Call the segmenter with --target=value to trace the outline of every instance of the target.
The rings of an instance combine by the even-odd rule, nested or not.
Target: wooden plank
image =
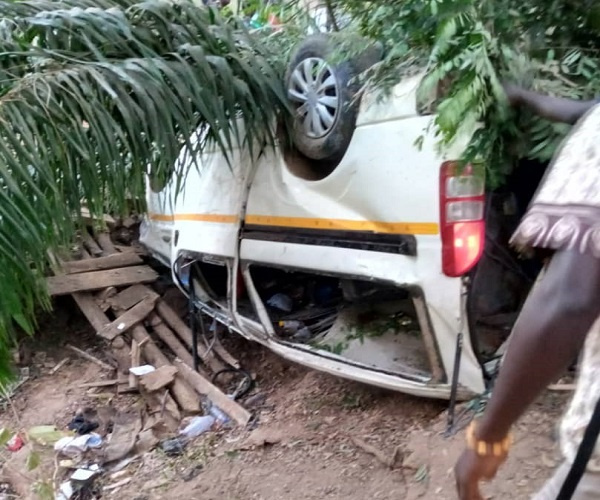
[[[117,254],[119,253],[112,241],[109,233],[102,232],[96,235],[96,239],[104,254],[109,255]]]
[[[111,343],[111,352],[113,356],[117,363],[119,373],[129,377],[129,370],[131,366],[131,353],[129,345],[122,337],[116,337]]]
[[[81,357],[103,368],[110,370],[114,370],[114,367],[104,362],[82,350],[67,343],[66,347],[77,354]]]
[[[76,292],[99,290],[111,286],[124,286],[139,283],[155,281],[159,276],[154,270],[147,266],[135,266],[125,268],[91,272],[68,275],[54,276],[47,278],[47,282],[49,291],[52,296],[72,294]]]
[[[86,224],[91,225],[98,224],[99,222],[105,225],[110,228],[116,227],[116,221],[112,216],[104,214],[101,218],[96,218],[92,217],[88,208],[83,206],[81,209],[81,218]]]
[[[156,313],[152,313],[149,319],[151,327],[154,332],[171,350],[177,357],[185,362],[189,366],[193,367],[193,357],[190,353],[177,337]]]
[[[131,330],[132,337],[139,343],[143,343],[142,352],[145,359],[156,368],[171,364],[164,354],[152,340],[145,328],[141,325],[136,325]],[[183,411],[188,414],[196,414],[201,411],[200,404],[195,392],[189,384],[183,379],[178,374],[170,389],[173,396]]]
[[[147,297],[159,297],[157,293],[147,286],[137,284],[129,287],[109,299],[109,303],[114,309],[127,310],[143,300]]]
[[[137,367],[141,365],[141,349],[140,345],[136,340],[132,340],[131,349],[131,362],[130,364],[131,368]],[[138,378],[134,374],[130,373],[129,376],[129,387],[133,389],[138,388]]]
[[[96,302],[93,296],[89,293],[80,292],[72,295],[79,308],[96,331],[102,329],[105,325],[110,323],[110,321]]]
[[[225,394],[217,387],[210,382],[179,359],[175,359],[174,363],[180,373],[194,388],[198,393],[207,397],[218,407],[239,424],[243,426],[247,425],[252,415],[244,408]]]
[[[146,392],[154,392],[164,388],[174,382],[178,369],[171,365],[165,365],[152,372],[139,377],[139,384]]]
[[[154,308],[157,298],[158,297],[146,297],[145,299],[119,317],[114,321],[97,331],[98,335],[108,340],[112,340],[118,336],[126,332],[132,327],[146,318]]]
[[[88,249],[92,256],[97,257],[103,255],[103,251],[90,234],[85,231],[83,237],[83,242],[86,248]]]
[[[156,306],[157,311],[167,324],[171,327],[191,350],[193,343],[192,333],[190,329],[164,301],[160,300]],[[197,344],[198,355],[205,365],[209,366],[215,373],[224,369],[225,365],[220,360],[216,358],[212,352],[208,352],[206,347],[200,343]]]
[[[102,257],[85,259],[84,260],[64,262],[63,268],[66,274],[71,274],[119,268],[136,265],[143,264],[143,260],[135,253],[126,253],[122,254],[116,254]]]

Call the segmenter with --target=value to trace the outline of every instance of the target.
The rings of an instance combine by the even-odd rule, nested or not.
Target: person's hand
[[[480,481],[488,481],[494,478],[499,468],[507,458],[506,454],[500,457],[490,456],[480,456],[472,450],[466,449],[461,455],[455,466],[455,476],[458,493],[460,500],[483,500],[479,488]]]
[[[523,92],[522,88],[512,83],[504,82],[503,84],[503,88],[505,92],[507,99],[509,103],[512,107],[519,105],[521,103]]]

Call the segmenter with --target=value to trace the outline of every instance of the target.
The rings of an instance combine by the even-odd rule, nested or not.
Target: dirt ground
[[[105,487],[131,477],[127,485],[102,493],[102,498],[142,500],[163,499],[243,500],[390,499],[455,499],[452,466],[463,445],[462,432],[450,438],[444,436],[447,403],[416,398],[380,390],[335,378],[288,363],[256,345],[237,339],[233,341],[236,356],[255,377],[257,383],[246,405],[258,417],[249,430],[229,429],[202,435],[187,448],[183,456],[171,458],[158,449],[143,456],[114,477],[106,473],[97,481]],[[69,326],[67,335],[59,317],[42,328],[44,334],[36,340],[30,359],[31,379],[22,386],[13,398],[13,405],[0,414],[0,426],[28,428],[35,425],[52,424],[64,428],[78,408],[111,404],[121,408],[136,404],[136,396],[114,396],[110,391],[82,388],[80,384],[106,378],[102,368],[67,352],[59,343],[67,341],[103,357],[102,349],[84,321]],[[547,392],[518,425],[514,450],[498,479],[485,487],[486,499],[527,499],[551,473],[558,459],[555,441],[555,425],[568,397],[565,393]],[[51,369],[67,356],[70,360],[54,374]],[[396,459],[394,469],[383,463]]]

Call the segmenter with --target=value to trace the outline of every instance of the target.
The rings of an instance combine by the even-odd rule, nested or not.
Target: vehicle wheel
[[[331,60],[335,57],[333,40],[325,34],[318,34],[308,38],[300,44],[292,56],[286,76],[286,89],[296,115],[292,135],[294,145],[300,153],[313,160],[338,163],[345,153],[354,132],[359,105],[357,96],[358,84],[354,81],[355,77],[380,60],[382,56],[382,46],[370,44],[359,57],[333,64]]]

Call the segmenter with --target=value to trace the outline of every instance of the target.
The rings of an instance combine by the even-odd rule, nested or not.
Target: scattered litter
[[[77,414],[68,425],[68,429],[74,431],[79,435],[84,435],[89,433],[95,430],[99,427],[99,423],[97,422],[86,419],[83,414]]]
[[[211,405],[209,412],[212,417],[214,417],[215,421],[220,422],[218,423],[224,424],[230,422],[231,420],[228,415],[215,405]]]
[[[142,376],[153,372],[157,369],[154,366],[150,365],[141,365],[143,366],[131,367],[129,370],[130,373],[137,376]]]
[[[25,444],[23,438],[19,435],[21,434],[16,434],[8,441],[7,445],[7,449],[12,452],[15,452],[21,449],[24,445]]]
[[[289,296],[282,293],[277,293],[267,300],[267,304],[272,307],[280,310],[287,313],[291,312],[293,308],[293,300]]]
[[[121,414],[114,424],[113,431],[109,439],[105,452],[105,459],[107,463],[120,460],[126,457],[134,448],[137,440],[142,428],[142,422],[139,413],[132,413],[130,414]]]
[[[279,321],[278,325],[281,331],[281,334],[289,336],[293,335],[305,327],[304,322],[296,320],[282,320],[284,321]]]
[[[192,418],[190,422],[185,428],[181,430],[179,434],[187,438],[194,438],[211,429],[211,427],[216,423],[216,418],[212,415],[207,415],[203,416],[197,416]]]
[[[187,441],[181,438],[171,438],[173,439],[168,439],[161,442],[160,446],[162,450],[166,455],[171,456],[178,456],[182,454],[185,448]]]
[[[71,476],[71,480],[78,481],[87,481],[100,473],[101,471],[100,467],[96,463],[88,468],[80,468],[76,469],[74,473]]]
[[[292,336],[292,340],[293,340],[297,342],[306,342],[310,341],[313,336],[313,334],[311,330],[307,327],[304,327],[299,330],[293,335]]]
[[[74,490],[72,485],[70,481],[66,481],[68,482],[63,482],[60,486],[58,491],[55,497],[55,500],[67,500],[73,497],[74,493]]]
[[[54,450],[66,456],[77,456],[90,449],[99,448],[102,444],[102,439],[100,435],[93,433],[72,437],[65,437],[56,442],[54,446]]]

